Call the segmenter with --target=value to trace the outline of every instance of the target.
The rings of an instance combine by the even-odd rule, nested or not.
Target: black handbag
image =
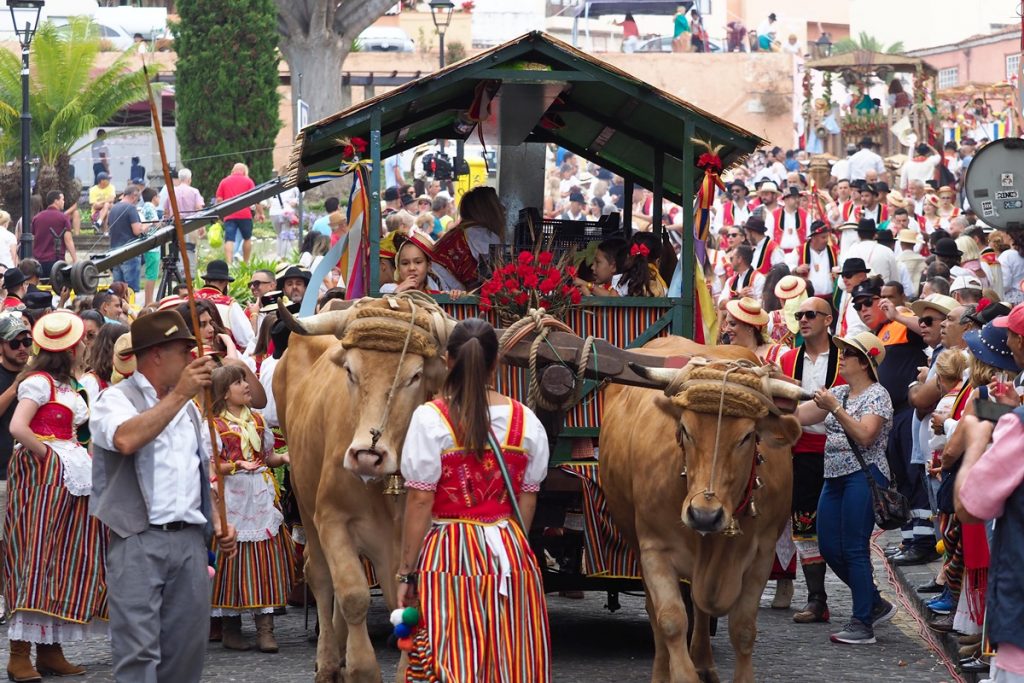
[[[871,473],[859,446],[844,430],[848,442],[855,457],[858,461],[867,478],[871,492],[873,512],[876,526],[884,530],[894,530],[900,528],[911,520],[909,504],[905,496],[898,492],[892,485],[884,489],[878,485]],[[844,398],[842,407],[846,408],[846,398]]]

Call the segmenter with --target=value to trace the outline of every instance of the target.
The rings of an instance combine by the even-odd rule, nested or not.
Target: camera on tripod
[[[452,181],[455,177],[453,161],[449,155],[439,150],[440,151],[427,153],[422,159],[422,167],[425,174],[434,179],[440,181]],[[467,174],[469,171],[468,163],[463,159],[461,165],[460,174]]]

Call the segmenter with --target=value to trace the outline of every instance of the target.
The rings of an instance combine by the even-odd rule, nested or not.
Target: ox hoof
[[[704,670],[698,671],[699,680],[703,683],[720,683],[720,678],[715,669]]]
[[[341,671],[336,669],[332,670],[324,669],[320,671],[319,666],[315,676],[314,683],[341,683]]]

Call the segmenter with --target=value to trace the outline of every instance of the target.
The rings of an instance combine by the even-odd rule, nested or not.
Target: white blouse
[[[448,425],[436,408],[426,403],[415,410],[407,433],[401,459],[401,472],[407,483],[414,481],[419,489],[434,490],[441,475],[441,453],[456,446]],[[523,481],[523,492],[536,492],[547,473],[549,450],[547,435],[539,419],[529,408],[524,406],[524,434],[522,446],[529,458]],[[491,425],[497,438],[503,443],[507,437],[512,409],[510,404],[489,406]]]
[[[54,382],[56,390],[55,401],[71,408],[74,414],[74,422],[77,427],[89,420],[89,410],[85,400],[76,391],[66,384]],[[19,400],[28,399],[42,406],[50,401],[51,386],[48,380],[42,375],[32,375],[24,380],[18,387],[17,396]]]

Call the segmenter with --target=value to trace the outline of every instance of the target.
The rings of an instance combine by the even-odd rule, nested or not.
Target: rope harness
[[[564,323],[549,315],[544,308],[529,310],[526,316],[513,324],[505,331],[499,343],[499,356],[503,356],[532,332],[538,333],[530,345],[529,362],[529,379],[527,405],[534,410],[556,411],[564,409],[574,404],[582,397],[584,377],[592,355],[596,356],[595,339],[592,335],[586,337],[575,360],[575,392],[571,398],[560,404],[551,402],[544,397],[540,390],[537,360],[541,346],[547,343],[563,366],[572,368],[570,364],[559,357],[557,352],[547,339],[549,333],[552,329],[575,335],[574,331]]]

